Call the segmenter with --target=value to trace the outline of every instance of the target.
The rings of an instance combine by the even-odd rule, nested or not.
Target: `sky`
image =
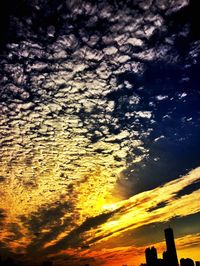
[[[199,260],[200,240],[200,158],[199,154],[200,142],[200,88],[200,33],[197,27],[199,20],[195,1],[175,0],[80,1],[22,0],[15,2],[8,0],[1,12],[0,35],[0,216],[0,253],[3,257],[10,255],[28,266],[38,265],[44,260],[53,260],[55,266],[80,266],[88,263],[93,266],[120,266],[124,264],[137,266],[145,261],[144,251],[146,247],[154,245],[157,249],[160,258],[165,248],[164,229],[169,226],[174,228],[178,257],[190,257],[194,260]]]

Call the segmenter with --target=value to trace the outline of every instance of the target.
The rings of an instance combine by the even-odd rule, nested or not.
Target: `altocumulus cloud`
[[[199,54],[199,42],[194,42],[187,46],[187,59],[180,53],[175,44],[181,35],[186,39],[190,37],[188,25],[184,25],[176,34],[168,24],[168,18],[188,7],[188,1],[152,1],[137,1],[133,4],[118,1],[114,4],[103,1],[92,3],[85,1],[58,2],[56,6],[46,1],[32,1],[30,5],[31,13],[23,14],[17,9],[10,18],[9,33],[17,38],[8,39],[1,60],[1,68],[0,113],[1,117],[0,136],[1,167],[0,172],[1,209],[0,214],[3,218],[4,225],[0,233],[2,245],[13,251],[28,252],[43,248],[42,252],[52,251],[53,248],[59,252],[62,248],[84,246],[90,245],[132,228],[158,220],[168,220],[174,215],[182,216],[199,211],[198,206],[189,203],[192,197],[199,198],[198,190],[183,193],[182,189],[190,185],[198,180],[198,169],[179,179],[147,192],[143,192],[124,201],[127,192],[116,186],[126,175],[120,173],[128,167],[134,168],[139,162],[144,166],[150,155],[148,144],[149,137],[155,129],[157,122],[174,122],[173,117],[176,113],[173,103],[182,105],[191,101],[192,92],[188,92],[182,84],[175,93],[172,88],[172,74],[166,77],[167,85],[158,91],[153,90],[149,76],[156,77],[154,71],[160,63],[163,67],[159,73],[162,79],[165,75],[165,70],[174,69],[185,86],[189,78],[189,74]],[[185,123],[194,129],[196,119],[181,114],[179,126],[184,129]],[[157,118],[156,113],[161,103],[168,103],[170,107]],[[165,133],[151,137],[154,144],[166,139]],[[189,63],[190,69],[186,76],[182,77],[182,64],[185,68]],[[56,17],[54,25],[48,24],[51,16]],[[177,213],[170,212],[176,205]],[[160,158],[152,158],[156,163]],[[131,184],[136,181],[129,179]],[[183,141],[180,135],[178,141]],[[184,208],[187,204],[192,207]]]

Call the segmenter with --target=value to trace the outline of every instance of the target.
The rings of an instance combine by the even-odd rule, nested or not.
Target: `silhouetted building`
[[[51,261],[44,261],[42,265],[43,266],[53,266],[53,262]]]
[[[157,251],[155,247],[147,248],[146,247],[145,254],[146,260],[146,264],[142,264],[139,266],[179,266],[175,243],[174,238],[173,232],[172,228],[168,228],[164,230],[165,235],[166,245],[167,250],[163,252],[163,258],[161,259],[157,257]],[[195,265],[193,260],[189,258],[185,258],[187,259],[182,258],[180,261],[180,266],[200,266],[200,261],[197,261],[196,260]]]
[[[15,266],[16,265],[13,259],[9,257],[4,261],[3,265],[6,266]]]
[[[146,260],[147,266],[157,266],[158,260],[157,255],[157,251],[155,247],[150,247],[152,248],[147,248],[145,251]]]
[[[180,262],[180,266],[194,266],[194,261],[192,259],[188,258],[184,259],[185,258],[181,258]]]
[[[167,264],[167,265],[172,266],[178,266],[178,260],[177,256],[175,243],[174,238],[174,236],[172,228],[168,228],[164,230],[165,234],[166,243],[167,251],[165,252],[164,259]]]

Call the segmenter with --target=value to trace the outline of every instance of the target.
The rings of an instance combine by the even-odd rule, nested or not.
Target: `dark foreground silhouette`
[[[146,263],[141,264],[140,266],[200,266],[200,261],[196,261],[194,264],[194,261],[190,258],[181,258],[179,263],[177,255],[173,229],[169,227],[164,230],[166,243],[166,251],[163,252],[163,254],[162,258],[158,258],[157,253],[157,251],[155,247],[147,247],[145,251]],[[21,266],[25,264],[17,260],[16,262],[12,257],[8,257],[2,260],[0,256],[0,266]],[[41,266],[54,266],[54,265],[53,261],[47,260],[42,263]],[[83,266],[90,266],[89,264],[83,264]],[[121,266],[129,266],[125,264],[124,264]],[[91,266],[95,266],[96,265],[91,265]]]
[[[141,264],[144,266],[144,265],[149,266],[193,266],[196,264],[196,266],[200,266],[200,262],[198,261],[194,262],[191,258],[185,258],[187,259],[181,258],[180,260],[180,264],[179,264],[177,255],[175,242],[174,237],[173,229],[169,227],[170,228],[168,228],[164,230],[166,243],[166,251],[163,252],[163,256],[162,259],[157,257],[157,251],[155,247],[150,247],[145,250],[146,264]]]

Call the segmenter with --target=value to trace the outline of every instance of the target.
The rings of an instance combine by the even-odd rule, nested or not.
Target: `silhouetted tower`
[[[147,266],[157,266],[158,260],[157,255],[157,251],[155,247],[150,247],[152,248],[147,248],[145,251],[146,260]]]
[[[164,230],[165,234],[166,243],[167,249],[167,251],[165,255],[168,262],[168,265],[173,266],[178,266],[179,264],[178,265],[178,260],[177,256],[175,243],[174,238],[173,232],[172,228],[168,228]]]
[[[181,258],[180,262],[180,266],[194,266],[194,261],[192,259],[188,258],[184,259],[185,258]]]

